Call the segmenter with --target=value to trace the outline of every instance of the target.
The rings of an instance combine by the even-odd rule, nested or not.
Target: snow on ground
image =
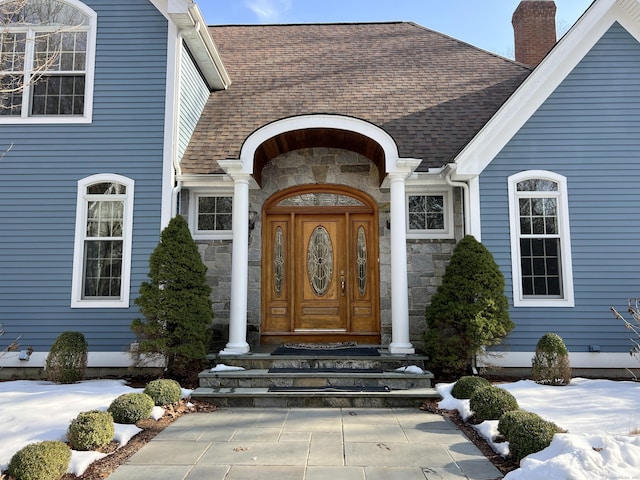
[[[640,435],[631,433],[640,432],[640,383],[574,378],[569,386],[557,387],[540,385],[528,380],[497,385],[513,394],[518,401],[520,408],[533,412],[567,430],[566,434],[556,434],[552,443],[547,449],[527,457],[521,461],[521,467],[505,476],[505,480],[570,479],[574,480],[631,479],[640,478]],[[457,400],[450,395],[453,384],[438,384],[437,388],[443,399],[439,404],[439,408],[459,411],[461,417],[466,419],[472,416],[468,400]],[[492,445],[497,453],[506,456],[508,452],[508,443],[496,443],[491,440],[497,435],[497,421],[487,421],[475,427]]]
[[[106,410],[112,401],[121,394],[143,391],[126,386],[124,381],[114,380],[95,380],[68,385],[60,385],[43,381],[20,381],[0,382],[0,471],[6,469],[13,454],[28,444],[46,440],[55,440],[66,441],[66,431],[71,421],[81,412],[92,410]],[[97,452],[83,452],[73,451],[69,472],[79,475],[94,461],[105,455]],[[115,424],[115,440],[124,445],[141,430],[134,425]]]
[[[575,378],[568,387],[541,386],[529,380],[498,385],[516,396],[521,408],[534,412],[569,431],[565,434],[557,434],[549,448],[524,458],[520,468],[508,474],[506,480],[570,479],[574,480],[629,479],[640,478],[640,435],[629,435],[635,431],[640,431],[640,383]],[[0,470],[4,470],[15,452],[30,443],[46,440],[66,440],[66,433],[69,423],[81,412],[91,410],[106,410],[112,401],[121,394],[143,391],[126,386],[124,381],[108,380],[93,380],[70,385],[61,385],[40,381],[22,381],[0,382]],[[438,407],[445,409],[457,409],[463,418],[470,417],[469,400],[456,400],[450,394],[453,384],[438,384],[437,389],[443,398]],[[69,471],[79,476],[88,465],[103,455],[95,452],[74,452]],[[125,445],[139,430],[136,426],[116,424],[115,440]],[[490,441],[497,433],[497,421],[482,423],[477,429]],[[491,442],[497,452],[508,455],[508,443],[497,444]],[[152,418],[159,418],[163,413],[158,409],[153,409]],[[192,392],[183,389],[183,398]]]

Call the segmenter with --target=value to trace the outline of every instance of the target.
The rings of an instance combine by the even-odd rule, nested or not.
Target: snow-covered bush
[[[515,397],[510,393],[505,390],[495,386],[489,386],[479,389],[474,392],[470,398],[470,408],[474,414],[474,420],[478,422],[482,422],[486,420],[499,420],[502,415],[509,411],[519,409],[518,403]]]
[[[134,424],[140,420],[148,418],[150,416],[154,406],[154,400],[148,395],[144,393],[126,393],[116,398],[108,408],[108,412],[112,414],[114,422],[124,424]]]
[[[14,454],[9,463],[7,472],[10,477],[16,480],[58,480],[66,473],[71,457],[71,450],[65,443],[57,441],[44,441],[36,443],[29,444]]]
[[[451,393],[454,398],[461,399],[470,399],[473,393],[480,388],[490,386],[490,382],[484,378],[475,376],[464,376],[457,380],[452,389]]]
[[[52,346],[50,351],[46,359],[45,368],[48,379],[56,383],[67,384],[74,383],[82,379],[87,366],[88,349],[88,345],[83,334],[79,332],[72,332],[71,331],[60,334]]]
[[[532,360],[532,372],[533,380],[540,384],[557,385],[568,385],[571,380],[571,370],[568,351],[562,338],[558,335],[554,333],[547,333],[540,338],[536,347],[536,352]]]
[[[563,431],[555,424],[545,420],[536,414],[518,415],[511,427],[507,428],[508,434],[504,436],[509,443],[510,456],[518,462],[528,455],[542,450],[548,447],[551,443],[555,434]]]
[[[112,415],[108,412],[93,410],[86,412],[81,412],[70,424],[67,431],[67,438],[73,450],[86,451],[98,449],[105,446],[111,442],[114,437],[115,429]]]
[[[182,393],[180,384],[176,381],[171,379],[160,379],[149,382],[143,391],[153,399],[156,406],[162,406],[171,404],[179,401]]]

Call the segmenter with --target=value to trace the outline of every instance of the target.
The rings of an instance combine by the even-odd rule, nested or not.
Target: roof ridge
[[[286,27],[290,26],[294,27],[301,26],[326,26],[343,25],[347,26],[356,25],[376,25],[399,24],[416,24],[411,21],[396,20],[394,21],[358,21],[350,22],[346,21],[342,22],[311,22],[289,23],[250,24],[210,24],[206,26],[215,28],[219,27]]]

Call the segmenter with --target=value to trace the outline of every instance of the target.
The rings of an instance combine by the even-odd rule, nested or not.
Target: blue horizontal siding
[[[517,326],[500,348],[509,351],[533,351],[541,334],[555,332],[562,336],[571,352],[586,352],[591,344],[599,344],[604,352],[628,352],[630,333],[610,314],[611,305],[626,311],[627,299],[640,296],[640,222],[636,221],[640,205],[640,58],[640,47],[637,41],[616,23],[578,65],[481,175],[481,217],[483,242],[493,254],[506,277],[508,295],[512,303],[512,289],[507,184],[508,176],[524,170],[537,169],[548,170],[567,176],[575,300],[575,308],[511,307],[511,317]]]
[[[0,321],[5,323],[6,339],[22,335],[22,345],[31,345],[38,351],[46,351],[63,330],[78,330],[86,335],[91,351],[126,351],[133,338],[129,323],[140,314],[132,301],[138,294],[140,284],[147,279],[149,256],[159,240],[163,157],[165,97],[167,66],[167,21],[148,0],[85,0],[97,12],[98,21],[93,110],[93,123],[86,125],[3,125],[0,131],[0,147],[13,145],[0,161]],[[131,307],[119,309],[70,309],[77,186],[77,180],[99,173],[113,173],[135,179],[135,192],[131,281]]]

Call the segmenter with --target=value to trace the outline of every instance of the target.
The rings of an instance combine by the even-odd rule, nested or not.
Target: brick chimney
[[[555,21],[556,7],[554,0],[521,0],[512,17],[512,24],[514,29],[515,49],[515,61],[536,67],[556,43],[556,25]]]

